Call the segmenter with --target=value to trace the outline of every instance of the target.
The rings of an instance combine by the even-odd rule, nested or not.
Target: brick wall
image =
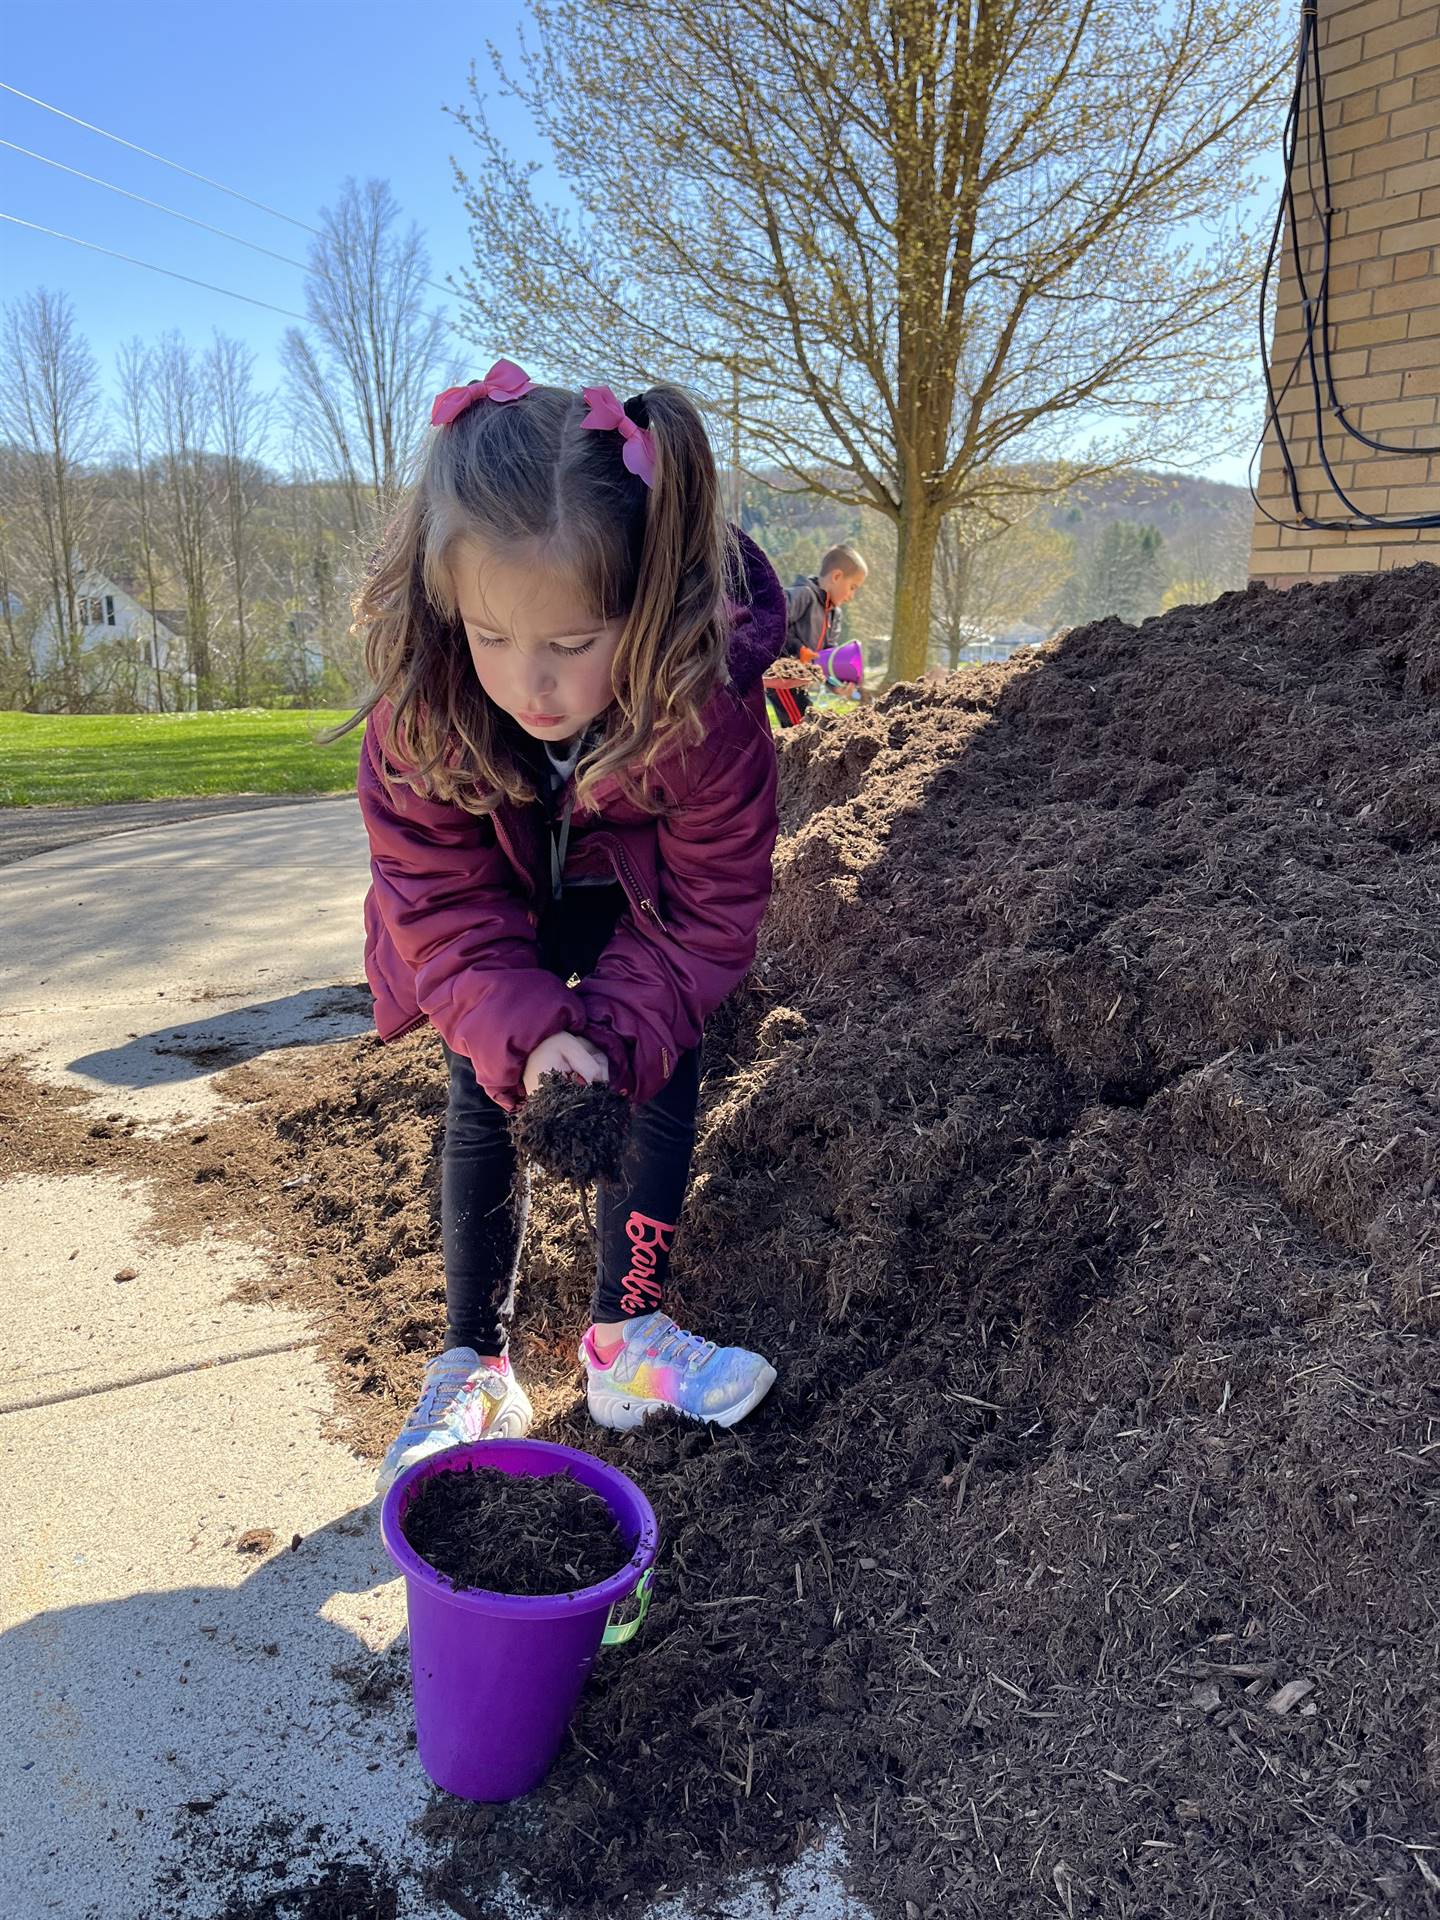
[[[1371,436],[1406,448],[1440,447],[1440,4],[1435,0],[1319,0],[1318,18],[1333,199],[1330,292],[1332,362],[1337,396],[1352,424]],[[1279,586],[1440,558],[1440,529],[1375,529],[1361,524],[1339,531],[1281,529],[1256,514],[1250,575]],[[1440,513],[1440,454],[1372,452],[1325,412],[1323,443],[1337,484],[1362,511],[1387,514]],[[1319,462],[1309,363],[1303,362],[1280,410],[1306,513],[1326,520],[1348,513]],[[1271,370],[1278,390],[1303,342],[1300,303],[1286,232]],[[1308,91],[1294,177],[1298,234],[1309,290],[1316,289],[1320,250],[1307,184],[1305,135],[1314,118]],[[1264,449],[1257,490],[1264,507],[1284,520],[1294,516],[1272,427]]]

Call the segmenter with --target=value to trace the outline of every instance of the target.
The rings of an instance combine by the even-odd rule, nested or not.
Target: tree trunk
[[[934,566],[942,513],[928,502],[902,503],[897,544],[893,635],[886,684],[919,678],[927,668],[930,643]]]
[[[142,545],[146,578],[147,606],[151,622],[150,651],[155,680],[156,712],[166,712],[163,677],[158,636],[158,618],[156,610],[156,589],[153,546],[150,528],[142,447],[138,468]]]

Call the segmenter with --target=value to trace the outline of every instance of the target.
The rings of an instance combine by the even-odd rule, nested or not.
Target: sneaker
[[[664,1314],[654,1312],[627,1323],[621,1346],[608,1363],[602,1362],[593,1343],[593,1331],[587,1332],[579,1352],[586,1375],[588,1411],[598,1425],[623,1431],[639,1427],[651,1413],[668,1408],[688,1417],[730,1428],[755,1408],[776,1381],[776,1370],[760,1356],[741,1348],[721,1347],[685,1332]]]
[[[377,1476],[377,1492],[382,1495],[404,1469],[429,1455],[466,1442],[496,1437],[523,1438],[534,1420],[529,1400],[506,1359],[483,1361],[472,1348],[451,1348],[428,1365],[419,1401],[383,1460]]]

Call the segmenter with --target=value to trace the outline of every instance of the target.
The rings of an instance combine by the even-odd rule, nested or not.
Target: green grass
[[[249,709],[223,712],[110,716],[42,716],[0,711],[0,807],[20,807],[47,804],[78,806],[165,797],[343,791],[353,787],[361,734],[359,729],[332,746],[317,745],[314,734],[348,716],[342,711],[292,711]]]

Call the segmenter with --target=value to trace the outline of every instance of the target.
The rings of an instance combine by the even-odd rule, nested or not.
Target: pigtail
[[[736,596],[743,569],[736,539],[724,520],[719,481],[709,440],[697,406],[680,387],[662,383],[623,403],[627,416],[651,434],[655,457],[654,484],[647,492],[634,598],[615,664],[616,711],[605,741],[581,772],[582,793],[608,775],[619,776],[634,799],[643,799],[643,773],[673,747],[695,744],[702,736],[701,712],[717,688],[726,682],[730,623],[727,601]]]

